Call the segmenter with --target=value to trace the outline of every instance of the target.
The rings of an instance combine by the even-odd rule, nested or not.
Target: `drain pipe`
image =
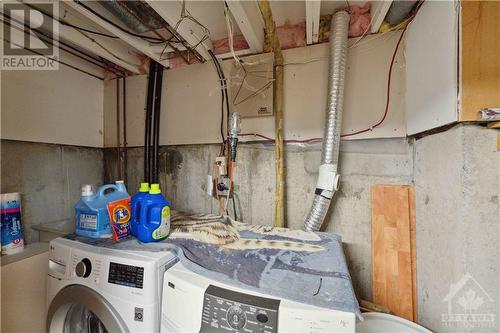
[[[317,184],[315,192],[315,197],[312,206],[303,226],[304,230],[309,231],[317,231],[321,228],[331,202],[332,197],[338,189],[340,176],[337,174],[341,126],[343,105],[344,87],[347,57],[348,37],[348,32],[350,16],[346,11],[339,11],[333,15],[331,24],[330,43],[329,80],[329,86],[327,106],[327,116],[323,142],[322,157]]]

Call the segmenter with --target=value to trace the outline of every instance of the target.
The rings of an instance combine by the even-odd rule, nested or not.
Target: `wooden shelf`
[[[32,257],[41,253],[47,252],[49,248],[49,243],[42,242],[39,242],[26,245],[23,251],[15,254],[7,255],[2,255],[0,260],[1,262],[1,266],[3,266],[16,262]]]

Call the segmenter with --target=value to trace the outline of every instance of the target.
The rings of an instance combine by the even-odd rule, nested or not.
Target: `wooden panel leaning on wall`
[[[372,268],[373,302],[386,307],[394,314],[412,321],[417,321],[416,286],[416,245],[415,222],[414,190],[412,186],[390,185],[373,185],[372,190]]]
[[[459,117],[459,121],[469,121],[478,120],[477,113],[480,109],[488,107],[500,107],[500,1],[462,1],[461,27],[462,31],[461,50],[462,79],[461,86],[461,109]]]

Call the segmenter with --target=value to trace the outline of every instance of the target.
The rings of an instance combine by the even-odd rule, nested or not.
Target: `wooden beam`
[[[308,45],[315,43],[318,43],[319,35],[320,19],[320,15],[321,1],[315,0],[305,0],[306,12],[306,41]]]
[[[185,18],[178,26],[176,32],[192,47],[197,46],[194,50],[200,54],[205,60],[210,60],[211,57],[208,51],[213,49],[212,43],[203,27],[192,20]],[[147,0],[146,1],[171,27],[175,28],[181,19],[182,5],[182,1],[169,1]],[[186,3],[190,3],[187,0]]]
[[[130,53],[128,47],[126,47],[121,43],[114,40],[110,40],[109,38],[101,37],[83,32],[71,27],[59,23],[59,27],[54,32],[58,40],[69,41],[82,49],[105,59],[135,74],[141,74],[140,70],[141,62],[139,58]],[[20,22],[24,22],[24,17],[20,17],[16,11],[12,11],[11,14],[12,19]],[[68,16],[63,19],[68,22]],[[16,1],[17,3],[22,4],[21,2]],[[72,14],[66,14],[70,16]]]
[[[243,56],[248,55],[254,53],[250,50],[252,49],[242,49],[244,50],[239,50],[235,51],[235,54],[238,56]],[[226,52],[228,53],[218,54],[217,53],[216,58],[221,59],[226,59],[234,57],[232,56],[234,55],[230,52]]]
[[[264,20],[265,28],[265,44],[264,51],[274,51],[274,75],[275,79],[274,86],[274,99],[273,103],[275,126],[275,171],[276,175],[275,186],[275,202],[274,227],[285,227],[284,212],[284,174],[283,117],[283,108],[284,94],[283,87],[284,79],[283,72],[284,61],[282,52],[280,42],[276,33],[276,26],[274,22],[270,5],[268,0],[259,0],[258,2],[261,13]]]
[[[379,30],[387,14],[392,3],[392,0],[388,0],[390,1],[375,1],[371,2],[371,15],[372,19],[371,30],[370,28],[371,33],[377,33]]]
[[[264,37],[264,24],[256,1],[226,1],[229,9],[248,44],[252,53],[260,53],[263,51]]]
[[[140,68],[141,64],[140,59],[132,54],[125,48],[114,40],[93,35],[84,32],[82,33],[73,28],[62,25],[59,26],[59,38],[73,43],[79,47],[87,51],[103,58],[135,74],[140,74],[141,72]]]
[[[133,36],[123,31],[102,19],[85,8],[79,4],[73,1],[68,1],[64,3],[81,14],[109,32],[119,38],[124,42],[140,52],[160,63],[167,68],[168,64],[168,60],[160,60],[160,53],[155,53],[150,46],[148,42],[138,37]]]

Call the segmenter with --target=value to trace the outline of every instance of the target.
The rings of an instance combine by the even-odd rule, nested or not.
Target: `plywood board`
[[[500,1],[462,1],[462,79],[462,97],[460,115],[460,121],[466,121],[477,120],[477,112],[481,109],[487,107],[500,107]]]
[[[458,12],[454,1],[425,1],[414,20],[408,28],[405,46],[406,68],[406,112],[407,130],[408,136],[457,121],[458,97]]]
[[[410,240],[411,260],[412,282],[413,311],[413,321],[418,322],[417,291],[416,260],[416,219],[415,196],[415,192],[414,187],[410,186],[408,189],[409,210],[410,228]]]
[[[408,186],[388,185],[373,185],[372,190],[372,256],[373,284],[373,302],[387,307],[394,314],[409,320],[414,320],[415,301],[414,264],[414,249],[412,252],[412,224],[414,225],[412,214],[413,204],[413,196]]]

